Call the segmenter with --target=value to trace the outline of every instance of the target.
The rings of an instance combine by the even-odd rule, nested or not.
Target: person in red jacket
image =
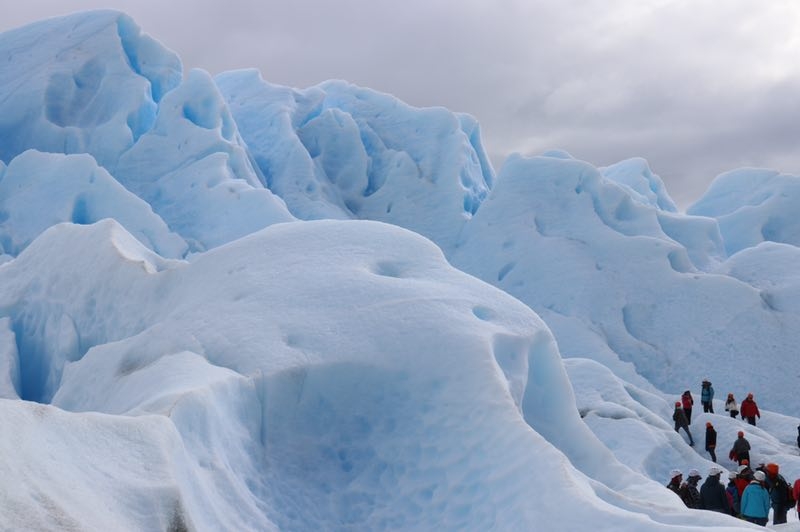
[[[687,390],[682,394],[681,399],[682,407],[687,419],[688,423],[691,424],[692,411],[694,402],[690,390]]]
[[[748,423],[755,426],[756,424],[756,417],[760,418],[760,413],[757,405],[753,398],[753,394],[749,393],[744,401],[743,399],[740,407],[740,411],[742,419],[746,419]]]
[[[794,498],[797,502],[796,509],[799,515],[800,513],[800,478],[798,478],[795,482],[793,486],[793,496]]]
[[[744,490],[754,478],[754,474],[747,464],[739,465],[738,474],[734,480],[740,499],[743,494]]]

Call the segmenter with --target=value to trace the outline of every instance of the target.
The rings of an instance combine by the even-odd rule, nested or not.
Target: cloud
[[[740,166],[774,166],[785,172],[800,174],[800,154],[794,145],[795,96],[800,80],[796,58],[800,45],[800,7],[792,0],[759,3],[748,0],[565,0],[559,1],[499,0],[491,3],[474,0],[341,1],[305,0],[290,2],[248,0],[208,1],[111,1],[75,0],[66,9],[62,2],[46,0],[30,4],[8,3],[0,30],[73,10],[105,6],[127,11],[149,33],[177,52],[187,67],[201,67],[213,73],[236,68],[257,67],[268,81],[302,88],[334,77],[390,93],[416,106],[440,105],[476,116],[481,123],[486,146],[497,166],[511,152],[535,153],[559,147],[596,165],[605,165],[634,155],[647,158],[680,206],[697,198],[717,173]]]

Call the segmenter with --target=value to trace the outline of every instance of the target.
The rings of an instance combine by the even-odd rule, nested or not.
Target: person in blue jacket
[[[742,517],[747,521],[763,526],[767,525],[770,507],[770,498],[769,494],[762,484],[765,482],[766,476],[763,471],[756,471],[754,475],[754,479],[745,489],[742,495],[740,507]]]
[[[714,413],[713,406],[714,390],[711,382],[707,380],[703,380],[701,384],[701,401],[703,408],[704,413]]]
[[[740,496],[735,481],[738,475],[735,471],[730,471],[728,475],[729,482],[726,488],[726,492],[731,510],[731,515],[739,517],[740,513]]]

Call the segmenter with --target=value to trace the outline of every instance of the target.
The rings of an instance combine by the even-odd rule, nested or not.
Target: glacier
[[[0,437],[0,528],[11,530],[738,530],[749,526],[729,516],[689,509],[665,487],[669,470],[713,467],[701,445],[705,423],[712,420],[719,434],[719,466],[734,469],[725,452],[739,430],[747,432],[755,462],[777,461],[787,479],[800,477],[795,357],[800,329],[797,211],[800,178],[767,169],[739,169],[720,175],[685,213],[679,212],[660,178],[641,157],[598,168],[563,151],[510,156],[496,173],[483,147],[477,119],[442,108],[414,108],[388,95],[336,79],[303,89],[272,85],[257,70],[184,72],[180,59],[122,13],[105,9],[50,19],[0,34],[0,247],[0,419],[6,429]],[[699,446],[691,447],[672,428],[671,404],[685,388],[696,393],[706,377],[716,386],[716,414],[696,412],[691,427]],[[729,390],[740,400],[753,391],[763,413],[756,428],[724,414],[721,401]]]

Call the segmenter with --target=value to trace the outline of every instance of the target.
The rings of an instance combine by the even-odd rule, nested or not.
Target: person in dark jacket
[[[765,466],[766,478],[766,483],[770,496],[771,505],[773,510],[773,524],[782,524],[787,522],[787,513],[790,508],[788,505],[788,493],[789,487],[787,482],[779,473],[779,466],[774,463],[770,463]]]
[[[705,446],[705,450],[709,453],[713,462],[717,462],[715,451],[717,438],[717,433],[713,426],[711,422],[707,422],[706,425]]]
[[[739,516],[740,512],[740,495],[737,487],[735,481],[738,476],[736,472],[732,471],[728,473],[729,482],[726,488],[726,492],[731,511],[731,515],[735,516]]]
[[[683,501],[688,508],[698,509],[701,508],[700,497],[700,493],[698,488],[698,484],[702,477],[696,469],[690,469],[687,480],[682,486],[679,493]]]
[[[720,481],[722,470],[716,467],[712,467],[709,472],[706,480],[700,488],[700,508],[723,513],[730,513],[731,509],[725,487]]]
[[[767,525],[770,506],[770,501],[768,492],[763,486],[765,479],[765,474],[761,471],[754,472],[754,478],[745,489],[741,499],[741,513],[743,518],[747,521],[763,526]]]
[[[702,404],[704,413],[714,413],[713,408],[713,404],[714,390],[711,382],[707,380],[703,380],[701,384],[701,404]]]
[[[749,393],[746,398],[746,399],[742,401],[740,410],[742,419],[746,419],[748,423],[755,426],[756,424],[756,417],[760,418],[760,413],[757,405],[753,398],[753,394]]]
[[[669,482],[666,487],[672,491],[680,497],[680,491],[682,484],[682,472],[674,468],[670,473],[671,478]]]
[[[678,432],[680,428],[683,428],[687,434],[689,439],[689,443],[692,447],[694,444],[693,438],[689,429],[689,422],[684,410],[681,406],[681,402],[676,402],[673,417],[675,431]]]
[[[739,431],[737,440],[734,443],[731,450],[731,456],[738,461],[739,465],[742,465],[743,461],[747,460],[748,465],[750,460],[749,452],[751,449],[749,442],[744,436],[743,431]]]
[[[694,402],[690,390],[686,390],[681,397],[681,401],[684,412],[689,424],[691,424],[691,420],[693,405]]]

